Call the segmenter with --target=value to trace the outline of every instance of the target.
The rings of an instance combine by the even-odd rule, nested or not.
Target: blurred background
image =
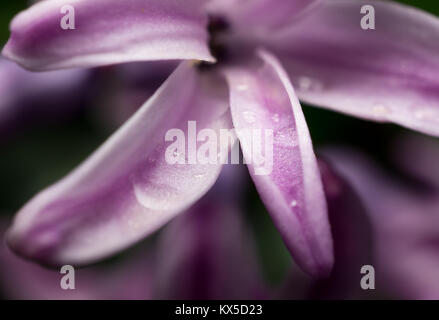
[[[89,90],[103,91],[116,85],[107,76],[115,72],[109,68],[102,68],[90,74],[85,94],[71,97],[72,107],[64,112],[45,111],[42,116],[34,115],[27,106],[6,120],[6,124],[0,121],[4,127],[0,129],[0,227],[4,227],[19,208],[38,192],[63,177],[96,149],[140,104],[115,116],[113,110],[106,110],[108,98],[100,96],[89,97]],[[280,237],[248,176],[243,173],[243,196],[229,201],[244,211],[242,219],[254,247],[255,256],[261,275],[263,285],[252,291],[252,295],[243,297],[263,298],[274,297],[295,298],[306,298],[304,291],[310,280],[295,267]],[[389,159],[389,151],[396,138],[409,131],[395,125],[368,122],[305,105],[304,112],[317,151],[322,147],[341,144],[355,147],[365,152],[393,175],[406,179],[404,172],[394,166]],[[95,268],[101,268],[104,280],[90,280],[98,289],[90,288],[90,295],[78,296],[88,298],[104,297],[108,298],[151,297],[187,297],[183,294],[175,296],[163,292],[163,284],[158,290],[160,294],[150,292],[149,279],[155,277],[144,264],[133,257],[152,251],[151,247],[163,245],[161,233],[110,259],[87,271],[85,278],[92,277]],[[0,297],[8,299],[15,298],[39,298],[56,297],[57,293],[52,294],[48,279],[59,279],[59,273],[35,271],[36,280],[29,275],[23,279],[18,273],[34,268],[16,261],[4,251],[0,260]],[[9,37],[8,25],[13,16],[28,5],[27,0],[2,1],[0,13],[0,45],[4,44]],[[400,1],[439,15],[439,3],[435,1],[406,0]],[[134,285],[126,292],[120,288],[119,295],[108,294],[124,284],[138,283],[144,274],[145,288],[138,288]],[[380,288],[372,293],[367,293],[367,298],[393,298],[392,294]],[[132,268],[142,270],[135,280],[123,278],[132,273]],[[144,92],[132,98],[133,103],[146,99],[150,93]],[[20,92],[26,84],[16,81],[12,91]],[[291,288],[286,284],[292,273],[296,279]],[[140,80],[136,85],[140,92],[142,84]],[[123,276],[117,273],[123,269]],[[131,261],[136,260],[133,268]]]

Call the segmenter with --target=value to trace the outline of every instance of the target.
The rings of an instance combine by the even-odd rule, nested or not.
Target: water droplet
[[[439,115],[433,109],[429,108],[417,108],[417,109],[414,114],[416,118],[422,120],[429,119],[434,120],[432,119],[438,118]]]
[[[138,222],[132,219],[129,219],[127,223],[130,228],[134,229],[138,229],[139,227],[140,226]]]
[[[298,86],[301,90],[310,91],[317,91],[321,90],[323,86],[322,83],[309,77],[303,76],[298,78]]]
[[[425,114],[424,110],[419,110],[415,111],[415,117],[418,119],[423,119],[425,118]]]
[[[275,113],[272,117],[272,120],[277,123],[279,122],[280,118],[279,119],[279,114]]]
[[[292,128],[287,128],[277,131],[274,137],[274,142],[275,140],[276,145],[289,148],[297,146],[298,142],[297,136],[297,132]]]
[[[254,123],[256,120],[255,113],[251,111],[246,111],[242,112],[242,114],[243,116],[245,121],[249,123]]]
[[[196,179],[200,179],[204,177],[205,177],[206,173],[198,173],[200,174],[195,174],[192,176]]]
[[[409,71],[410,65],[407,61],[402,61],[400,64],[400,69],[402,72],[406,72]]]
[[[379,116],[383,116],[387,115],[391,113],[391,111],[388,107],[383,104],[375,104],[373,107],[372,111],[375,115]]]
[[[295,208],[298,204],[296,200],[292,200],[290,204],[290,206],[294,208],[294,206]]]

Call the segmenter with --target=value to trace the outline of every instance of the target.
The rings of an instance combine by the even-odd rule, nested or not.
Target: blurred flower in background
[[[15,256],[4,246],[0,251],[0,290],[5,298],[29,299],[181,299],[348,298],[388,298],[439,299],[439,278],[436,271],[439,174],[435,167],[439,158],[439,146],[435,138],[401,135],[404,130],[395,126],[368,123],[323,111],[304,108],[314,145],[319,147],[351,143],[368,152],[368,156],[348,148],[323,148],[317,175],[321,174],[334,244],[334,265],[328,278],[313,279],[302,272],[296,264],[309,269],[305,258],[292,262],[272,222],[265,217],[266,210],[246,174],[226,166],[212,190],[191,208],[153,237],[111,260],[77,271],[78,289],[69,292],[59,289],[59,270],[51,271]],[[313,14],[301,16],[295,28],[288,26],[289,21],[280,19],[291,5],[276,5],[266,20],[266,29],[251,28],[252,34],[245,33],[251,21],[244,19],[249,13],[266,15],[270,1],[257,1],[241,12],[237,10],[229,16],[232,28],[239,31],[229,39],[236,47],[245,51],[252,47],[249,42],[260,41],[277,55],[289,73],[297,94],[302,101],[372,120],[396,123],[437,136],[437,60],[432,54],[439,48],[430,40],[438,36],[437,18],[412,9],[382,2],[374,2],[386,19],[376,22],[385,32],[374,38],[353,31],[358,19],[352,17],[363,1],[343,7],[349,1],[333,1],[331,5],[317,6]],[[175,61],[143,62],[99,67],[100,63],[87,65],[94,68],[31,73],[2,58],[0,62],[0,167],[2,179],[0,211],[9,217],[32,195],[62,177],[103,141],[110,132],[130,118],[144,101],[150,98],[177,66]],[[123,215],[125,198],[111,188],[109,193],[93,193],[104,185],[116,186],[118,182],[108,178],[114,164],[139,145],[156,143],[152,134],[135,140],[143,132],[138,130],[121,142],[131,141],[132,145],[125,144],[103,164],[109,168],[100,180],[99,169],[73,188],[66,187],[62,206],[57,200],[50,205],[52,212],[89,212],[90,208],[71,199],[91,199],[94,217],[80,221],[61,215],[62,222],[41,239],[60,246],[59,254],[73,238],[79,256],[101,258],[105,256],[94,244],[119,246],[118,241],[126,241],[118,226],[119,212],[131,229],[137,231],[143,222]],[[181,65],[173,79],[199,90],[222,89],[208,102],[220,110],[225,86],[218,78],[206,76],[210,67],[200,64],[200,78],[196,80]],[[149,198],[148,191],[155,191],[141,179],[153,177],[156,184],[167,183],[153,172],[133,172],[141,178],[133,181],[141,192],[141,203],[163,208],[169,205],[158,193]],[[177,93],[169,105],[178,102],[191,92],[168,80],[153,100],[159,100]],[[377,290],[367,291],[360,288],[360,267],[373,264],[377,273]],[[282,103],[282,94],[270,87],[280,82],[266,66],[258,71],[258,78],[271,93]],[[52,254],[50,245],[40,250],[38,241],[29,241],[23,250],[44,260]],[[40,46],[27,51],[17,45],[18,51],[56,65],[56,56],[42,55]],[[154,110],[166,124],[178,115],[160,105]],[[228,10],[235,1],[213,1],[211,9],[218,13]],[[152,113],[137,122],[139,128],[164,129],[150,121]],[[205,110],[189,108],[183,116],[203,118]],[[202,188],[192,180],[182,186],[185,191]],[[211,17],[220,36],[227,27]],[[266,196],[263,201],[274,213],[275,200]],[[293,9],[303,9],[309,2],[298,1]],[[389,46],[389,33],[400,39]],[[275,66],[269,55],[262,54],[268,65]],[[221,45],[222,37],[218,36],[210,48]],[[202,176],[189,170],[184,178]],[[163,54],[172,59],[177,52],[170,50]],[[155,166],[157,159],[151,157],[146,165]],[[276,223],[285,240],[283,223]],[[333,27],[331,35],[326,34],[328,24]],[[173,178],[182,173],[166,171]],[[162,224],[153,222],[152,232]],[[186,192],[181,198],[192,203]],[[71,237],[68,230],[81,230]],[[11,42],[18,44],[13,32]],[[335,48],[328,39],[337,40]]]
[[[388,294],[408,299],[439,299],[439,282],[437,246],[439,231],[438,225],[439,217],[439,196],[438,189],[428,187],[438,185],[436,166],[419,166],[422,162],[427,161],[431,163],[439,161],[439,145],[430,138],[419,136],[402,137],[396,144],[397,155],[396,160],[397,165],[406,167],[405,175],[406,179],[396,178],[390,172],[386,172],[365,155],[353,150],[339,149],[328,150],[325,154],[331,161],[340,173],[348,180],[361,196],[374,230],[374,247],[376,266],[378,277],[377,281],[387,290]],[[429,175],[418,174],[419,181],[410,179],[410,173],[429,171]]]
[[[28,71],[5,59],[0,57],[0,93],[1,97],[0,104],[0,143],[4,142],[8,136],[21,129],[40,123],[46,124],[50,122],[59,121],[71,116],[84,106],[85,99],[88,93],[87,88],[89,85],[90,74],[87,70],[76,69],[61,71],[41,73],[36,73]]]

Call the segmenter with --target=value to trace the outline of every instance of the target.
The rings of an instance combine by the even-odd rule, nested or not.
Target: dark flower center
[[[222,63],[227,60],[227,52],[225,40],[225,36],[229,30],[230,26],[225,18],[220,16],[211,15],[209,18],[208,30],[209,34],[209,48],[212,54],[216,59],[218,63],[214,64],[204,62],[200,63],[199,68],[202,69],[209,69],[214,67],[218,64]]]

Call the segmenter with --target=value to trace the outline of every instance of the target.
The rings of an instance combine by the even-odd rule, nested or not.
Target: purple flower
[[[200,199],[214,183],[221,169],[221,164],[198,164],[170,165],[166,163],[164,136],[168,129],[179,128],[187,134],[187,121],[197,121],[198,129],[208,128],[216,130],[235,127],[245,158],[251,153],[251,143],[240,129],[270,129],[274,131],[274,153],[272,174],[264,176],[255,175],[254,166],[248,165],[257,188],[288,248],[298,264],[309,273],[316,276],[328,275],[333,265],[333,250],[324,192],[309,133],[298,98],[304,101],[371,120],[392,122],[433,135],[439,135],[437,64],[439,20],[423,12],[390,2],[341,0],[325,1],[258,0],[252,1],[226,0],[126,0],[64,1],[46,0],[19,14],[11,23],[11,38],[3,50],[5,56],[32,70],[51,70],[63,68],[99,66],[133,61],[184,60],[157,92],[100,148],[78,168],[61,181],[40,193],[20,210],[8,234],[8,242],[17,253],[49,265],[89,263],[119,251],[150,234]],[[76,30],[63,30],[60,26],[60,8],[66,4],[74,5],[76,15]],[[360,28],[361,6],[373,3],[377,17],[375,31]],[[229,150],[217,150],[222,156]]]
[[[399,148],[398,164],[402,167],[406,167],[406,171],[418,176],[419,180],[405,179],[397,179],[361,153],[347,149],[330,149],[325,151],[325,155],[340,174],[351,184],[361,197],[373,229],[373,246],[374,264],[377,274],[376,278],[378,291],[389,296],[410,299],[439,299],[438,255],[439,191],[437,187],[439,183],[436,166],[419,168],[418,159],[429,159],[424,161],[439,161],[439,146],[424,138],[410,136],[398,141],[397,146],[407,146],[406,150],[417,151],[403,157]],[[430,173],[429,177],[425,175],[427,169]]]

